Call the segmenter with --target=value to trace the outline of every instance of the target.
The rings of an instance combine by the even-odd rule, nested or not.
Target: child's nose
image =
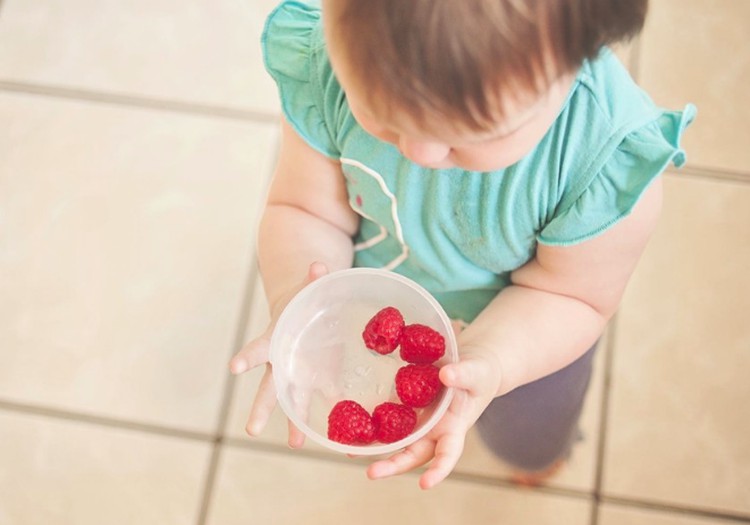
[[[399,149],[403,155],[415,163],[429,167],[440,164],[447,158],[450,152],[450,148],[448,145],[436,142],[418,140],[414,140],[404,136],[400,136],[398,142]]]

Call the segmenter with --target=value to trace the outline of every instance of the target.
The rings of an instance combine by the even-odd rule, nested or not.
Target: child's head
[[[358,121],[371,133],[398,146],[412,160],[435,167],[457,165],[470,169],[494,169],[514,163],[537,144],[558,114],[577,70],[585,59],[594,57],[601,47],[637,34],[644,22],[647,0],[325,0],[323,12],[327,43],[332,62]],[[488,155],[481,154],[489,143],[496,145]],[[416,144],[417,156],[407,149]]]

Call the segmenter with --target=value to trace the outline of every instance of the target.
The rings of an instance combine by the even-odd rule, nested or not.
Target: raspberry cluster
[[[390,443],[401,440],[412,432],[417,422],[417,413],[414,409],[427,407],[437,398],[442,388],[439,378],[439,368],[432,364],[445,354],[445,342],[443,336],[430,327],[419,324],[406,325],[402,315],[397,308],[390,306],[379,311],[366,325],[362,335],[366,347],[382,355],[390,354],[400,345],[400,357],[409,364],[399,368],[395,378],[396,392],[401,403],[385,402],[377,406],[371,416],[364,407],[352,400],[344,400],[337,403],[328,415],[328,438],[341,444],[364,445],[375,442]]]

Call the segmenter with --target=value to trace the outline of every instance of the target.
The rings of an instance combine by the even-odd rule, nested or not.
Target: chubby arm
[[[493,399],[523,385],[561,369],[583,354],[600,336],[607,322],[617,309],[628,280],[654,229],[661,209],[661,179],[656,179],[629,216],[598,237],[571,247],[538,246],[535,258],[511,274],[512,285],[504,289],[458,337],[460,359],[458,363],[443,366],[440,372],[441,382],[457,390],[445,416],[428,435],[390,458],[371,464],[367,475],[374,479],[400,474],[433,460],[420,479],[420,487],[427,489],[441,482],[454,468],[462,452],[466,433]]]
[[[661,210],[662,184],[658,177],[646,191],[630,215],[602,235],[580,244],[567,247],[553,247],[540,244],[534,259],[511,274],[512,285],[502,291],[497,297],[461,335],[460,346],[469,348],[476,347],[496,354],[501,374],[497,395],[502,395],[517,387],[545,376],[562,368],[579,357],[599,338],[607,323],[618,307],[628,281],[655,227]]]
[[[357,231],[359,219],[348,203],[345,182],[339,163],[326,157],[306,144],[284,119],[282,123],[282,141],[277,165],[269,192],[258,235],[258,253],[260,269],[266,292],[272,311],[277,308],[280,299],[304,280],[312,262],[323,262],[331,272],[350,267],[353,259],[352,237]]]

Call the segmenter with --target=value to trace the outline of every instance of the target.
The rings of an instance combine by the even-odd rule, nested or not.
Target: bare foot
[[[511,474],[510,478],[512,482],[520,486],[532,488],[542,485],[551,478],[554,477],[565,464],[565,460],[560,459],[544,470],[528,472],[530,471],[515,471]]]

